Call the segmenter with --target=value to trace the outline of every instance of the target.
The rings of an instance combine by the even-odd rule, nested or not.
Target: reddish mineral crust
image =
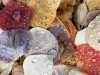
[[[82,71],[88,74],[89,75],[99,75],[100,73],[100,52],[96,50],[89,46],[90,45],[84,44],[86,45],[82,45],[78,47],[77,47],[76,51],[77,50],[74,54],[75,57],[78,62],[77,63],[77,67]]]

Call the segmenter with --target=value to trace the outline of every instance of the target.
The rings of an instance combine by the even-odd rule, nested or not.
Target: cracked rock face
[[[32,35],[32,45],[30,51],[29,49],[29,54],[45,54],[50,55],[55,59],[57,57],[58,49],[58,43],[56,39],[50,31],[49,33],[49,31],[39,27],[35,27],[37,28],[32,28],[30,31]]]

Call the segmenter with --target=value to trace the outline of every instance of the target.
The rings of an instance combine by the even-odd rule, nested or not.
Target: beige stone
[[[95,10],[96,9],[100,10],[100,0],[87,0],[85,1],[90,12],[90,10]]]
[[[26,4],[32,8],[34,13],[34,15],[32,16],[34,16],[32,21],[31,24],[33,27],[40,27],[45,28],[49,28],[50,25],[54,20],[56,16],[56,11],[59,5],[61,0],[16,0]]]
[[[100,15],[98,16],[96,16],[96,18],[90,22],[86,30],[86,33],[85,38],[88,44],[95,49],[99,51],[100,51]]]

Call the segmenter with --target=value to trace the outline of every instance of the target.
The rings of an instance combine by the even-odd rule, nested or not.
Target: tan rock
[[[12,64],[9,64],[8,66],[0,75],[9,75],[10,71],[11,73],[12,68]]]
[[[92,10],[96,10],[96,9],[100,10],[100,0],[87,0],[85,1],[87,6],[90,12],[91,9]]]
[[[4,5],[6,5],[10,2],[14,0],[0,0],[1,1],[2,1]]]
[[[8,63],[6,63],[2,61],[0,61],[0,75],[7,75],[11,72],[13,64],[14,64],[14,62]]]
[[[31,24],[33,27],[38,27],[49,28],[50,24],[52,23],[56,16],[56,11],[59,5],[61,0],[23,0],[25,1],[21,0],[16,0],[26,4],[32,8],[34,13],[34,16],[32,21]]]
[[[27,3],[31,0],[16,0],[23,3],[25,4],[29,4]]]
[[[18,65],[14,66],[14,68],[12,70],[12,75],[24,75],[24,73],[22,65]]]

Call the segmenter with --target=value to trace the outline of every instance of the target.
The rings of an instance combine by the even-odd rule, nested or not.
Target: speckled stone
[[[99,11],[100,7],[100,0],[86,0],[87,8],[88,6],[89,11],[92,10],[98,9]]]
[[[100,15],[96,16],[96,18],[90,22],[86,30],[86,33],[85,38],[88,44],[95,49],[99,51],[100,51]]]

